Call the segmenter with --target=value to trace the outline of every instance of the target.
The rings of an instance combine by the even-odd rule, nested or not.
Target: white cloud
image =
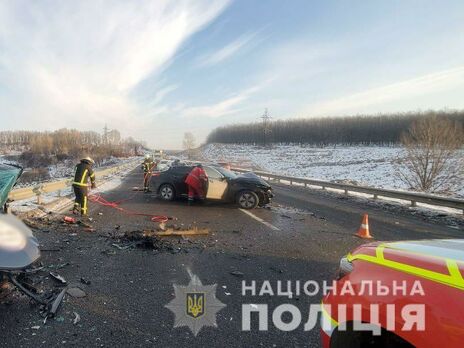
[[[178,85],[169,85],[159,89],[156,92],[153,98],[149,103],[150,107],[154,107],[159,106],[160,103],[164,100],[167,95],[174,91],[178,88]]]
[[[226,60],[232,56],[237,53],[248,44],[249,44],[252,39],[256,36],[256,33],[242,35],[242,36],[235,40],[218,50],[208,55],[200,57],[198,61],[198,65],[203,67],[204,66],[210,66],[218,64]]]
[[[101,123],[114,122],[114,126],[125,127],[135,123],[132,119],[140,107],[128,95],[138,83],[161,70],[169,62],[185,40],[219,15],[228,4],[228,0],[198,1],[141,0],[136,2],[124,1],[56,1],[47,2],[13,1],[0,1],[0,84],[0,101],[3,111],[16,118],[15,128],[87,127],[101,118]],[[167,86],[156,92],[154,102],[158,103],[176,86]]]
[[[259,91],[271,82],[271,78],[256,85],[239,92],[227,98],[215,103],[207,105],[188,107],[183,109],[181,112],[184,117],[218,118],[224,116],[236,113],[240,110],[239,107],[242,103],[249,99],[251,96]]]
[[[437,94],[443,91],[454,89],[459,86],[460,89],[464,88],[464,65],[456,68],[446,70],[411,79],[406,80],[380,87],[369,89],[365,91],[326,101],[315,103],[309,106],[303,111],[302,115],[324,115],[345,114],[363,112],[366,108],[380,106],[379,111],[385,111],[385,103],[397,102],[417,97],[425,97],[431,94]],[[427,105],[425,99],[420,105]]]
[[[189,117],[203,117],[216,118],[230,114],[236,112],[235,107],[242,102],[248,97],[242,93],[238,95],[234,96],[213,104],[186,108],[183,112],[184,116]]]

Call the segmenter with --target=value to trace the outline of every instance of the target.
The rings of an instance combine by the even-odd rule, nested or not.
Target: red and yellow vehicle
[[[383,347],[443,347],[450,348],[464,347],[464,240],[449,240],[404,241],[387,243],[376,242],[360,246],[341,260],[337,280],[333,285],[333,289],[325,297],[322,302],[321,333],[324,348]],[[359,330],[369,323],[378,329],[376,333],[371,330]],[[420,310],[411,312],[411,308]]]

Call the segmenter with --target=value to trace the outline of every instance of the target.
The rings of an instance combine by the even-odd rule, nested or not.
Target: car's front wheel
[[[241,191],[237,196],[237,202],[241,209],[254,209],[259,203],[259,198],[257,194],[255,192],[251,191]]]
[[[175,199],[175,191],[173,186],[169,184],[164,184],[160,187],[159,192],[159,197],[163,200],[167,201],[171,201]]]

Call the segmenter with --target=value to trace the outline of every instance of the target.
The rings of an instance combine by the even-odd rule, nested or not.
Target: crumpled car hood
[[[271,187],[266,181],[259,177],[255,174],[251,172],[249,172],[236,176],[238,177],[234,179],[235,182],[240,183],[251,183],[266,187],[271,188]]]

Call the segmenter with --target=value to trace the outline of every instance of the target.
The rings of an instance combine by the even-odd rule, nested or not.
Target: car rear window
[[[206,167],[204,168],[209,178],[218,179],[222,177],[222,173],[221,175],[216,169],[210,167]]]
[[[194,167],[182,166],[177,166],[175,167],[171,167],[169,171],[169,173],[176,174],[184,174],[189,173],[192,169]]]

